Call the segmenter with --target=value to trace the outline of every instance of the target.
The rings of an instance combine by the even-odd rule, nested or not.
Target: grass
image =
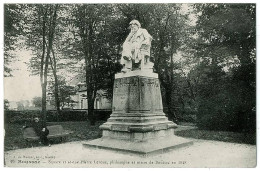
[[[100,129],[98,128],[103,122],[96,122],[95,126],[90,126],[89,122],[83,121],[85,122],[55,122],[47,123],[47,125],[62,125],[65,130],[69,130],[75,132],[69,136],[66,140],[66,142],[76,141],[94,139],[101,137],[102,133]],[[6,123],[5,128],[4,149],[5,151],[17,149],[26,148],[30,147],[23,138],[21,129],[23,125],[24,124],[7,124]],[[55,139],[50,143],[53,144],[60,143],[59,139],[55,140]],[[42,146],[37,142],[31,144],[35,147],[36,146]]]
[[[183,137],[187,137],[191,138],[209,140],[213,140],[227,142],[235,143],[252,144],[256,145],[256,134],[241,133],[235,132],[220,131],[204,130],[199,129],[195,128],[197,129],[193,129],[185,130],[175,131],[175,135]]]
[[[186,129],[178,128],[175,132],[176,135],[179,136],[199,139],[212,140],[237,143],[255,144],[256,140],[256,135],[230,132],[220,131],[213,131],[194,129]],[[84,121],[80,122],[51,122],[46,125],[62,125],[65,130],[70,130],[75,132],[67,138],[66,142],[86,140],[95,139],[101,137],[102,133],[99,127],[104,121],[96,123],[95,126],[90,126],[89,122]],[[5,151],[24,148],[30,148],[23,138],[21,129],[24,124],[5,124],[5,130],[4,149]],[[60,143],[60,142],[55,140],[51,142],[53,144]],[[32,145],[35,146],[41,146],[37,142]]]

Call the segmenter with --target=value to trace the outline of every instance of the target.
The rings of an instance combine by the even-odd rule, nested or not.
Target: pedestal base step
[[[174,149],[183,147],[194,144],[193,143],[193,142],[184,138],[173,136],[171,137],[155,139],[150,139],[146,141],[132,141],[124,140],[109,138],[101,138],[85,142],[83,145],[85,147],[89,147],[96,148],[113,150],[117,151],[130,153],[137,154],[141,156],[146,157],[152,155],[161,154],[169,151],[172,149]]]

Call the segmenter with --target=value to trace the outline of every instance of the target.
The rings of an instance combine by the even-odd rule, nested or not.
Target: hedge
[[[87,110],[61,110],[61,114],[59,115],[58,115],[56,110],[48,110],[47,113],[47,122],[55,122],[74,121],[86,121],[87,119]],[[20,111],[8,110],[4,112],[4,117],[5,123],[25,123],[26,121],[30,121],[32,118],[41,116],[41,111],[39,110],[26,110]],[[109,117],[111,113],[111,111],[109,110],[95,110],[94,113],[95,116],[96,114],[96,119],[98,120],[102,120],[106,121]]]

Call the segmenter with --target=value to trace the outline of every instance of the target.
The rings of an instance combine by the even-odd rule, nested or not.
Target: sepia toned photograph
[[[256,10],[257,3],[110,3],[84,3],[3,3],[3,86],[4,90],[3,101],[3,120],[4,144],[3,164],[5,168],[255,168],[257,164],[257,142],[256,97],[256,41],[257,37]]]

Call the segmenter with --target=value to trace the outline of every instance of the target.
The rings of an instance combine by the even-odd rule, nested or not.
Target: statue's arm
[[[141,44],[143,44],[150,45],[151,43],[152,37],[151,36],[146,29],[143,29],[143,33],[144,39]]]
[[[133,35],[132,30],[128,35],[125,41],[125,42],[129,42],[131,39]]]

